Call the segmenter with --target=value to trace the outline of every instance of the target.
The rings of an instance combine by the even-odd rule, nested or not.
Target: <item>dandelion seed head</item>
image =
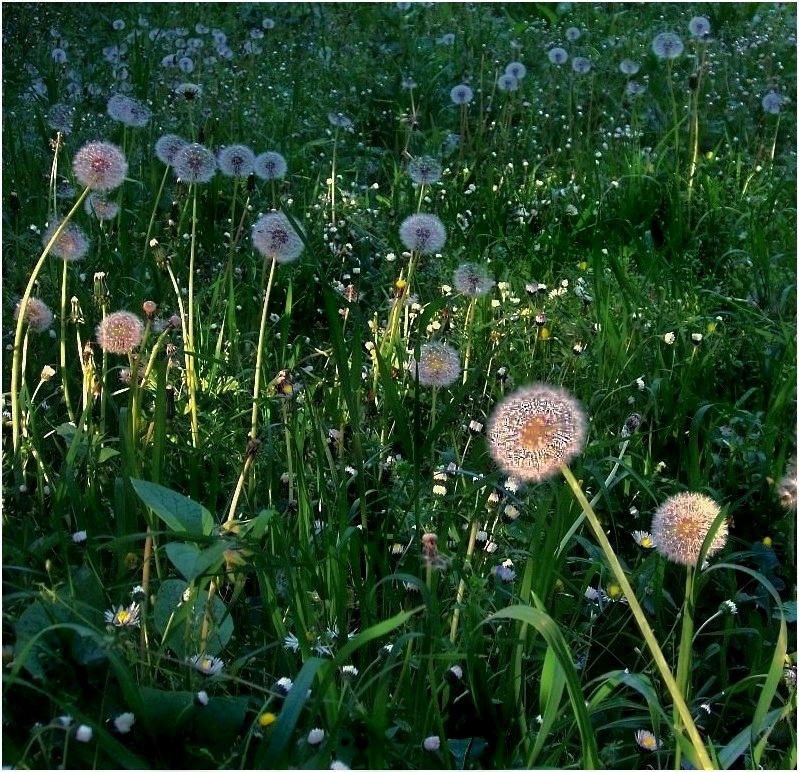
[[[585,74],[589,72],[592,66],[590,60],[584,57],[578,57],[580,56],[572,58],[572,68],[575,73],[581,74]]]
[[[453,284],[456,290],[467,297],[481,297],[486,295],[495,285],[495,281],[488,276],[484,268],[472,263],[464,263],[455,270],[453,278]]]
[[[679,36],[674,33],[668,32],[662,32],[655,36],[652,42],[652,50],[657,57],[661,59],[673,59],[677,58],[683,53],[684,45]]]
[[[771,91],[762,98],[761,104],[765,112],[776,115],[780,113],[784,99],[785,98],[773,91]]]
[[[451,89],[450,94],[450,98],[453,103],[457,105],[463,105],[468,104],[474,99],[474,91],[466,84],[459,84]]]
[[[192,183],[201,183],[208,182],[214,175],[217,169],[217,162],[215,156],[209,149],[198,143],[192,143],[186,145],[177,152],[173,159],[172,164],[173,171],[176,177],[184,181]]]
[[[566,464],[582,450],[586,437],[586,418],[579,402],[564,390],[544,384],[533,384],[519,389],[499,402],[488,420],[487,429],[490,451],[497,464],[507,473],[526,481],[539,482],[557,472],[561,464]]]
[[[70,222],[61,232],[52,247],[50,253],[66,261],[71,262],[82,259],[89,250],[90,242],[82,229],[74,223]],[[46,229],[42,239],[44,246],[48,243],[61,224],[61,220],[53,223]]]
[[[109,221],[115,218],[119,211],[119,207],[116,203],[110,202],[106,199],[103,193],[95,191],[88,196],[85,202],[84,207],[85,211],[100,221]]]
[[[287,172],[287,164],[286,160],[281,154],[274,151],[268,151],[258,155],[255,159],[253,171],[259,178],[269,181],[283,178]]]
[[[100,323],[96,330],[96,340],[104,352],[118,354],[130,354],[141,342],[143,336],[144,328],[142,320],[133,313],[125,311],[118,311],[107,315]]]
[[[163,163],[169,166],[173,164],[175,158],[181,150],[189,144],[186,140],[179,136],[174,134],[164,134],[155,142],[155,153],[157,158]]]
[[[42,301],[36,298],[30,297],[27,302],[25,309],[25,320],[28,324],[31,330],[38,332],[43,332],[51,327],[53,320],[53,313],[49,307]],[[18,320],[20,309],[21,300],[15,305],[14,318]]]
[[[712,499],[704,494],[689,492],[682,492],[669,497],[655,512],[651,527],[652,535],[657,551],[669,560],[687,566],[696,566],[703,543],[720,509],[719,505]],[[726,522],[722,522],[716,533],[706,555],[713,555],[725,546],[727,540],[728,530]]]
[[[128,163],[122,150],[117,146],[111,143],[103,141],[94,141],[86,144],[79,149],[73,160],[73,171],[76,178],[81,184],[93,190],[110,190],[118,187],[124,180],[128,170]]]
[[[554,47],[548,51],[547,56],[552,64],[560,65],[565,64],[568,60],[568,52],[561,47]]]
[[[519,81],[523,79],[527,72],[525,65],[520,62],[510,62],[505,69],[505,73],[509,74]]]
[[[247,177],[254,171],[255,155],[251,149],[243,145],[238,144],[226,147],[219,151],[217,158],[219,169],[222,174],[226,176],[242,178]]]
[[[634,75],[638,73],[640,69],[640,65],[636,62],[629,59],[625,59],[620,62],[619,67],[620,71],[624,74],[630,76]]]
[[[409,250],[418,252],[422,254],[434,254],[441,251],[446,241],[446,230],[440,219],[436,215],[420,213],[409,216],[401,224],[399,230],[400,238],[404,246]]]
[[[285,214],[278,212],[271,212],[260,217],[253,227],[252,236],[253,245],[261,255],[278,263],[286,263],[296,260],[301,254],[304,248],[303,241]]]
[[[420,354],[418,364],[418,378],[420,386],[441,387],[449,386],[457,380],[461,372],[460,358],[458,351],[448,344],[438,342],[424,343],[420,348]],[[409,363],[409,368],[413,374],[417,371],[417,364],[412,358]]]
[[[408,165],[408,173],[412,181],[417,184],[431,184],[436,182],[441,179],[442,169],[441,164],[434,158],[430,156],[418,156],[410,161]]]
[[[703,38],[709,35],[711,27],[710,21],[705,16],[697,16],[690,19],[688,26],[690,34],[695,38]]]
[[[517,91],[519,84],[517,78],[506,72],[498,77],[496,84],[498,89],[501,91]]]

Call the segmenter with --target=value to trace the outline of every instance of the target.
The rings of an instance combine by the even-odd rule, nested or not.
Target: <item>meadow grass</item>
[[[791,4],[13,4],[3,5],[3,580],[3,764],[11,768],[796,768],[796,16]]]

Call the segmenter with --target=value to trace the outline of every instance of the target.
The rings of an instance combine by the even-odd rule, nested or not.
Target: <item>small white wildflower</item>
[[[674,343],[676,339],[676,336],[674,332],[669,332],[664,335],[664,342],[669,345],[675,344]]]
[[[422,744],[424,749],[429,752],[434,752],[440,750],[440,739],[438,735],[433,735],[428,737],[424,739]]]
[[[93,735],[93,731],[91,727],[82,723],[76,730],[75,737],[79,742],[88,743],[92,739]]]
[[[126,734],[130,732],[132,727],[135,722],[135,715],[131,712],[124,712],[116,717],[113,721],[114,726],[119,733]]]
[[[318,745],[322,743],[325,737],[325,731],[320,728],[314,728],[309,731],[307,738],[308,745]]]

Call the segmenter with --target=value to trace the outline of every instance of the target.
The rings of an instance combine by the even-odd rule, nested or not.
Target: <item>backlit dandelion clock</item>
[[[776,115],[780,113],[781,107],[784,100],[782,96],[772,91],[765,95],[762,99],[761,103],[765,112]]]
[[[690,34],[695,38],[704,38],[708,36],[711,28],[710,22],[706,17],[698,16],[691,19],[688,26]]]
[[[568,52],[561,47],[554,47],[548,51],[547,57],[552,64],[560,65],[565,64],[568,59]]]
[[[201,183],[208,182],[214,175],[217,169],[217,162],[215,156],[209,149],[198,143],[191,143],[182,148],[174,157],[172,165],[174,174],[181,180],[192,183]]]
[[[411,372],[418,371],[418,381],[421,386],[430,387],[447,387],[457,380],[461,372],[460,358],[457,350],[447,344],[439,342],[432,342],[421,345],[418,365],[412,358],[408,365]]]
[[[401,224],[399,230],[400,238],[405,247],[409,250],[423,254],[435,254],[443,248],[446,241],[446,230],[442,222],[436,215],[420,213],[407,217]]]
[[[256,157],[253,170],[256,176],[267,181],[279,179],[283,178],[287,172],[287,163],[285,158],[279,153],[273,151],[269,151],[260,154]]]
[[[510,62],[505,69],[505,73],[511,75],[519,81],[523,79],[527,72],[525,65],[520,62]]]
[[[93,190],[110,190],[119,187],[125,178],[128,170],[128,165],[123,151],[117,146],[111,143],[103,141],[94,141],[86,144],[79,149],[73,160],[73,171],[77,180],[85,186]]]
[[[683,53],[684,45],[679,36],[670,32],[664,32],[657,35],[652,42],[652,50],[657,57],[661,59],[673,59],[677,58]]]
[[[276,212],[270,212],[259,219],[253,227],[252,237],[253,245],[261,255],[278,263],[286,263],[296,260],[302,252],[304,247],[302,239],[284,213]]]
[[[487,426],[487,434],[491,455],[504,472],[525,481],[539,482],[555,474],[562,464],[566,464],[582,450],[586,437],[586,419],[580,403],[563,389],[538,383],[517,390],[499,402],[490,417]]]
[[[44,332],[52,325],[53,319],[53,314],[49,307],[42,301],[36,298],[32,297],[28,299],[25,309],[25,320],[28,324],[31,330],[38,332]],[[17,303],[14,313],[14,318],[18,319],[20,308],[20,303]]]
[[[518,88],[518,79],[509,73],[505,73],[497,78],[497,88],[501,91],[516,91]]]
[[[719,505],[708,496],[698,493],[685,492],[671,496],[655,512],[651,527],[651,531],[656,550],[669,560],[687,566],[696,566],[702,545],[720,511]],[[708,557],[723,548],[727,540],[728,530],[726,522],[722,521],[714,536],[707,553]]]
[[[457,105],[464,105],[470,103],[474,97],[474,92],[467,84],[459,84],[451,89],[450,94],[450,98],[453,103]]]
[[[232,145],[222,149],[218,154],[217,159],[220,171],[223,175],[240,178],[250,176],[248,175],[254,171],[255,155],[251,149],[243,145]]]
[[[96,331],[97,342],[104,352],[118,354],[130,354],[141,342],[143,336],[144,328],[142,320],[134,314],[126,311],[118,311],[107,315],[99,324]]]
[[[459,266],[454,272],[453,281],[454,286],[458,292],[468,297],[481,297],[485,295],[492,289],[495,284],[494,280],[490,278],[482,267],[472,263],[466,263]]]
[[[427,156],[418,156],[409,162],[408,167],[408,173],[412,181],[417,184],[431,184],[436,182],[441,179],[442,169],[441,164],[434,158]]]
[[[640,69],[640,65],[632,60],[628,59],[625,59],[620,62],[619,67],[620,71],[624,74],[630,76],[634,75],[638,73]]]
[[[86,255],[89,249],[90,243],[83,230],[75,224],[70,222],[63,229],[50,250],[50,254],[69,262],[80,260]],[[48,244],[54,234],[61,224],[61,220],[51,223],[43,235],[43,244]]]
[[[155,142],[155,153],[157,158],[163,163],[171,166],[179,152],[189,144],[186,140],[179,136],[174,134],[164,134]]]
[[[572,60],[572,68],[574,72],[580,74],[584,74],[588,73],[591,69],[591,62],[587,58],[583,57],[574,57]]]

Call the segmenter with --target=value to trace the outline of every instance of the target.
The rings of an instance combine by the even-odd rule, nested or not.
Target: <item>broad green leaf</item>
[[[229,547],[226,543],[220,541],[202,551],[196,545],[180,542],[172,542],[166,545],[165,550],[170,560],[187,581],[191,581],[206,573],[212,573],[221,565],[223,553]]]
[[[176,532],[209,536],[212,531],[214,522],[212,514],[200,504],[178,493],[160,485],[131,477],[131,482],[135,491],[144,504],[163,520],[170,529]]]

